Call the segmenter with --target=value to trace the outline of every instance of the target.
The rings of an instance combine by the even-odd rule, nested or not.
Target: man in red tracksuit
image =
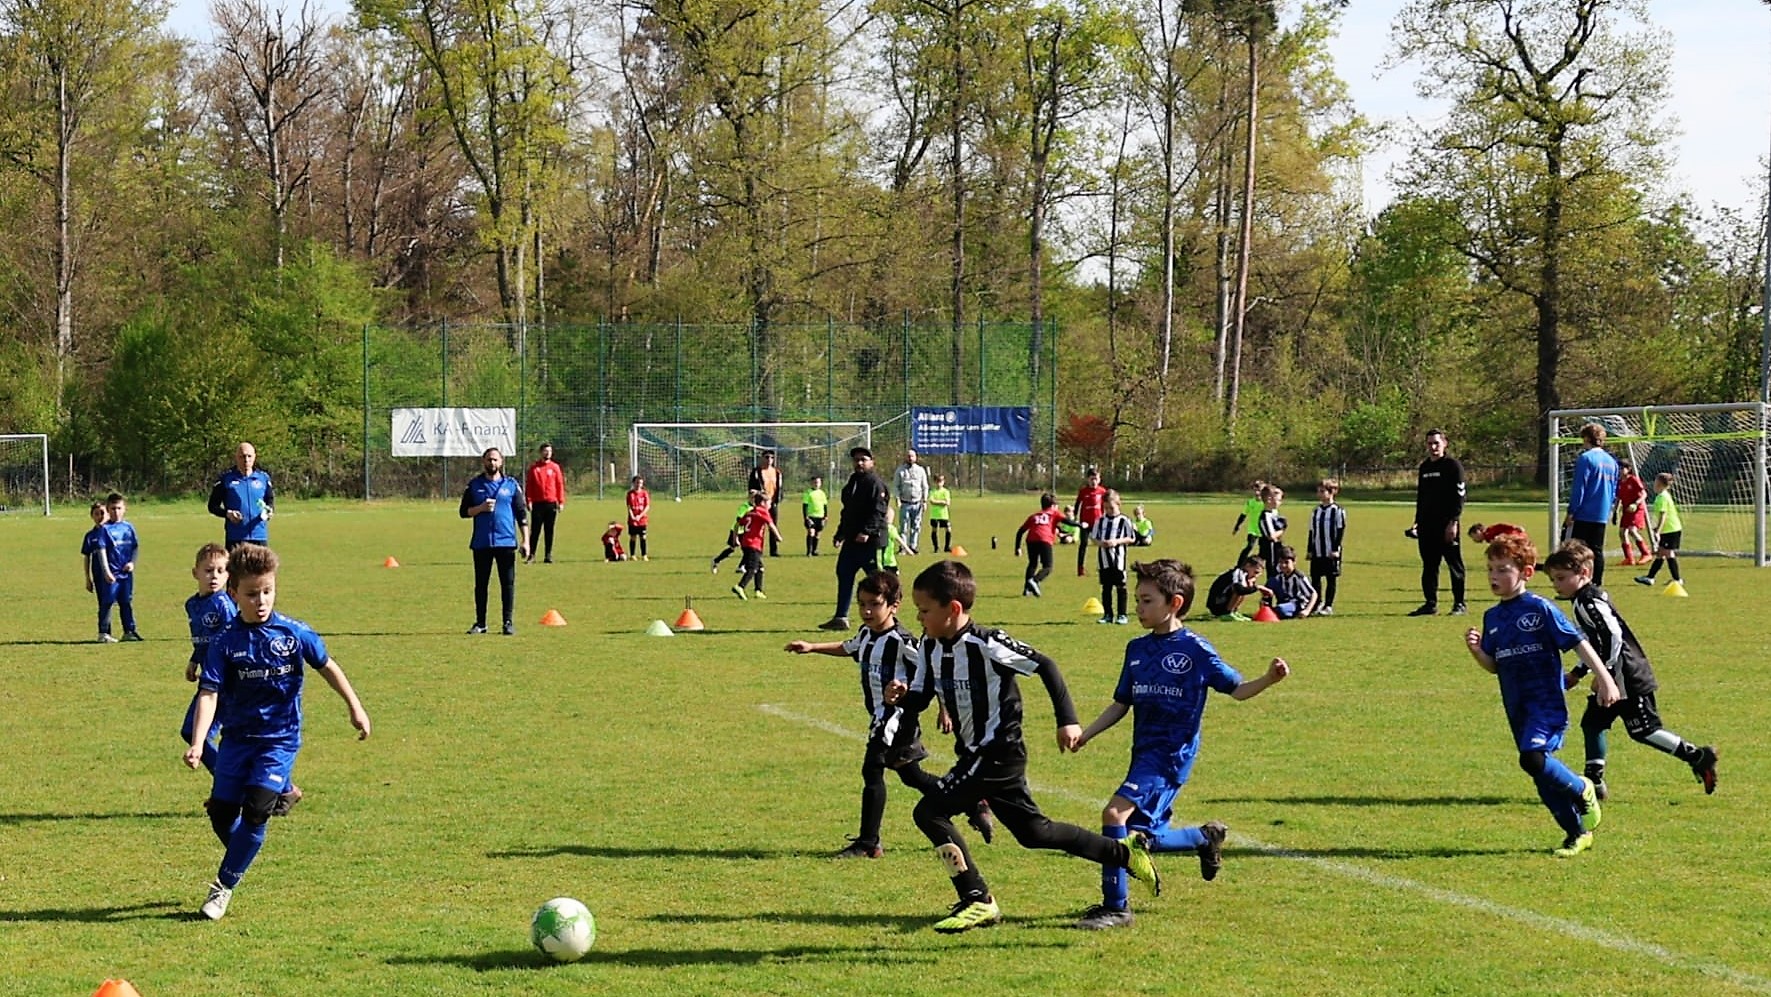
[[[539,458],[527,469],[524,485],[524,491],[529,500],[531,513],[527,563],[532,563],[541,546],[537,541],[545,533],[544,563],[553,563],[552,552],[556,515],[566,500],[564,478],[560,465],[553,460],[553,447],[545,442],[539,449]]]

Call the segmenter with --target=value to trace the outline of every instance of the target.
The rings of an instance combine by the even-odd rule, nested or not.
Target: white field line
[[[1666,966],[1722,980],[1751,991],[1771,994],[1771,980],[1715,962],[1686,956],[1664,947],[1572,921],[1511,906],[1340,861],[1312,856],[1232,832],[1228,839],[1237,846],[1304,863],[1316,869],[1396,891],[1413,893],[1448,905],[1516,922],[1536,929],[1558,933],[1575,940],[1654,960]],[[853,741],[865,742],[867,733],[771,704],[759,704],[757,708],[765,714]],[[1100,803],[1099,796],[1089,796],[1055,786],[1031,783],[1031,788],[1041,794],[1087,804]]]

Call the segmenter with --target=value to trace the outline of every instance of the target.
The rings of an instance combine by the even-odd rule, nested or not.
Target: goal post
[[[867,422],[763,422],[755,423],[634,423],[629,430],[629,475],[643,475],[653,491],[680,497],[692,494],[743,492],[751,468],[763,452],[773,450],[790,489],[803,490],[814,475],[824,476],[826,491],[833,491],[832,480],[848,471],[847,451],[853,446],[871,447],[872,425]]]
[[[42,510],[43,516],[51,515],[49,480],[49,447],[47,434],[0,434],[0,512]]]
[[[1752,558],[1757,566],[1771,564],[1767,554],[1767,431],[1771,424],[1771,406],[1760,403],[1737,403],[1556,410],[1549,414],[1550,467],[1550,536],[1557,536],[1564,512],[1564,496],[1571,483],[1574,460],[1586,446],[1578,433],[1589,422],[1605,427],[1607,448],[1631,462],[1651,491],[1656,474],[1674,472],[1672,493],[1685,527],[1680,553]]]

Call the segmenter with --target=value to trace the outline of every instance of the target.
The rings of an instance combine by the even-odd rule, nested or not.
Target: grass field
[[[722,541],[731,499],[666,504],[655,516],[652,562],[605,565],[595,539],[619,505],[578,499],[562,515],[559,563],[520,571],[517,635],[471,637],[471,572],[455,504],[286,503],[271,532],[284,561],[278,609],[316,626],[357,687],[375,723],[371,741],[355,742],[342,704],[321,682],[309,682],[307,739],[296,774],[308,800],[279,820],[222,922],[193,919],[220,855],[201,808],[208,780],[179,765],[190,553],[221,530],[196,504],[132,509],[144,543],[136,597],[147,643],[98,646],[75,555],[86,518],[70,506],[51,519],[0,516],[0,995],[89,995],[106,976],[129,977],[146,997],[414,995],[1059,993],[1346,994],[1771,994],[1771,847],[1765,840],[1769,572],[1714,558],[1688,562],[1686,601],[1637,587],[1614,565],[1616,601],[1654,658],[1668,727],[1723,751],[1719,792],[1706,798],[1684,766],[1613,731],[1610,803],[1594,850],[1572,861],[1548,855],[1561,837],[1517,766],[1494,684],[1460,646],[1467,620],[1402,616],[1419,601],[1407,506],[1353,504],[1339,616],[1290,624],[1197,624],[1249,676],[1277,653],[1293,663],[1294,677],[1246,704],[1213,697],[1203,752],[1176,819],[1224,819],[1233,832],[1222,876],[1203,884],[1191,855],[1160,856],[1168,887],[1158,900],[1133,883],[1134,928],[1095,934],[1067,927],[1099,893],[1093,865],[999,841],[976,852],[1007,917],[1003,926],[948,938],[926,928],[953,900],[945,875],[910,821],[911,794],[894,783],[880,862],[829,862],[855,827],[864,726],[852,664],[780,650],[831,614],[833,557],[771,560],[767,602],[738,603],[706,566]],[[1098,626],[1079,610],[1095,584],[1073,576],[1074,548],[1063,547],[1044,600],[1018,599],[1021,567],[1007,548],[1027,499],[962,499],[956,521],[982,583],[977,618],[1006,627],[1060,661],[1085,722],[1107,704],[1131,627]],[[1043,692],[1027,685],[1031,781],[1048,814],[1091,827],[1124,771],[1129,721],[1074,756],[1057,754]],[[1151,505],[1160,555],[1184,557],[1209,581],[1239,549],[1230,501]],[[583,963],[553,967],[527,947],[529,913],[556,894],[581,898],[598,916],[598,945]],[[691,595],[710,630],[665,640],[641,633],[652,619],[673,620]],[[1471,517],[1540,524],[1541,508],[1478,507]],[[1471,576],[1471,604],[1490,604],[1479,564]],[[570,626],[534,625],[552,607]],[[1561,756],[1579,766],[1579,733]]]

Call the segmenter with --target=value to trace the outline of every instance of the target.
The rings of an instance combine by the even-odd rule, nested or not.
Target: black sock
[[[1668,558],[1667,562],[1669,573],[1674,581],[1681,581],[1681,574],[1679,564],[1676,558]]]
[[[1663,557],[1656,557],[1650,567],[1647,577],[1651,579],[1655,578],[1665,561]]]

